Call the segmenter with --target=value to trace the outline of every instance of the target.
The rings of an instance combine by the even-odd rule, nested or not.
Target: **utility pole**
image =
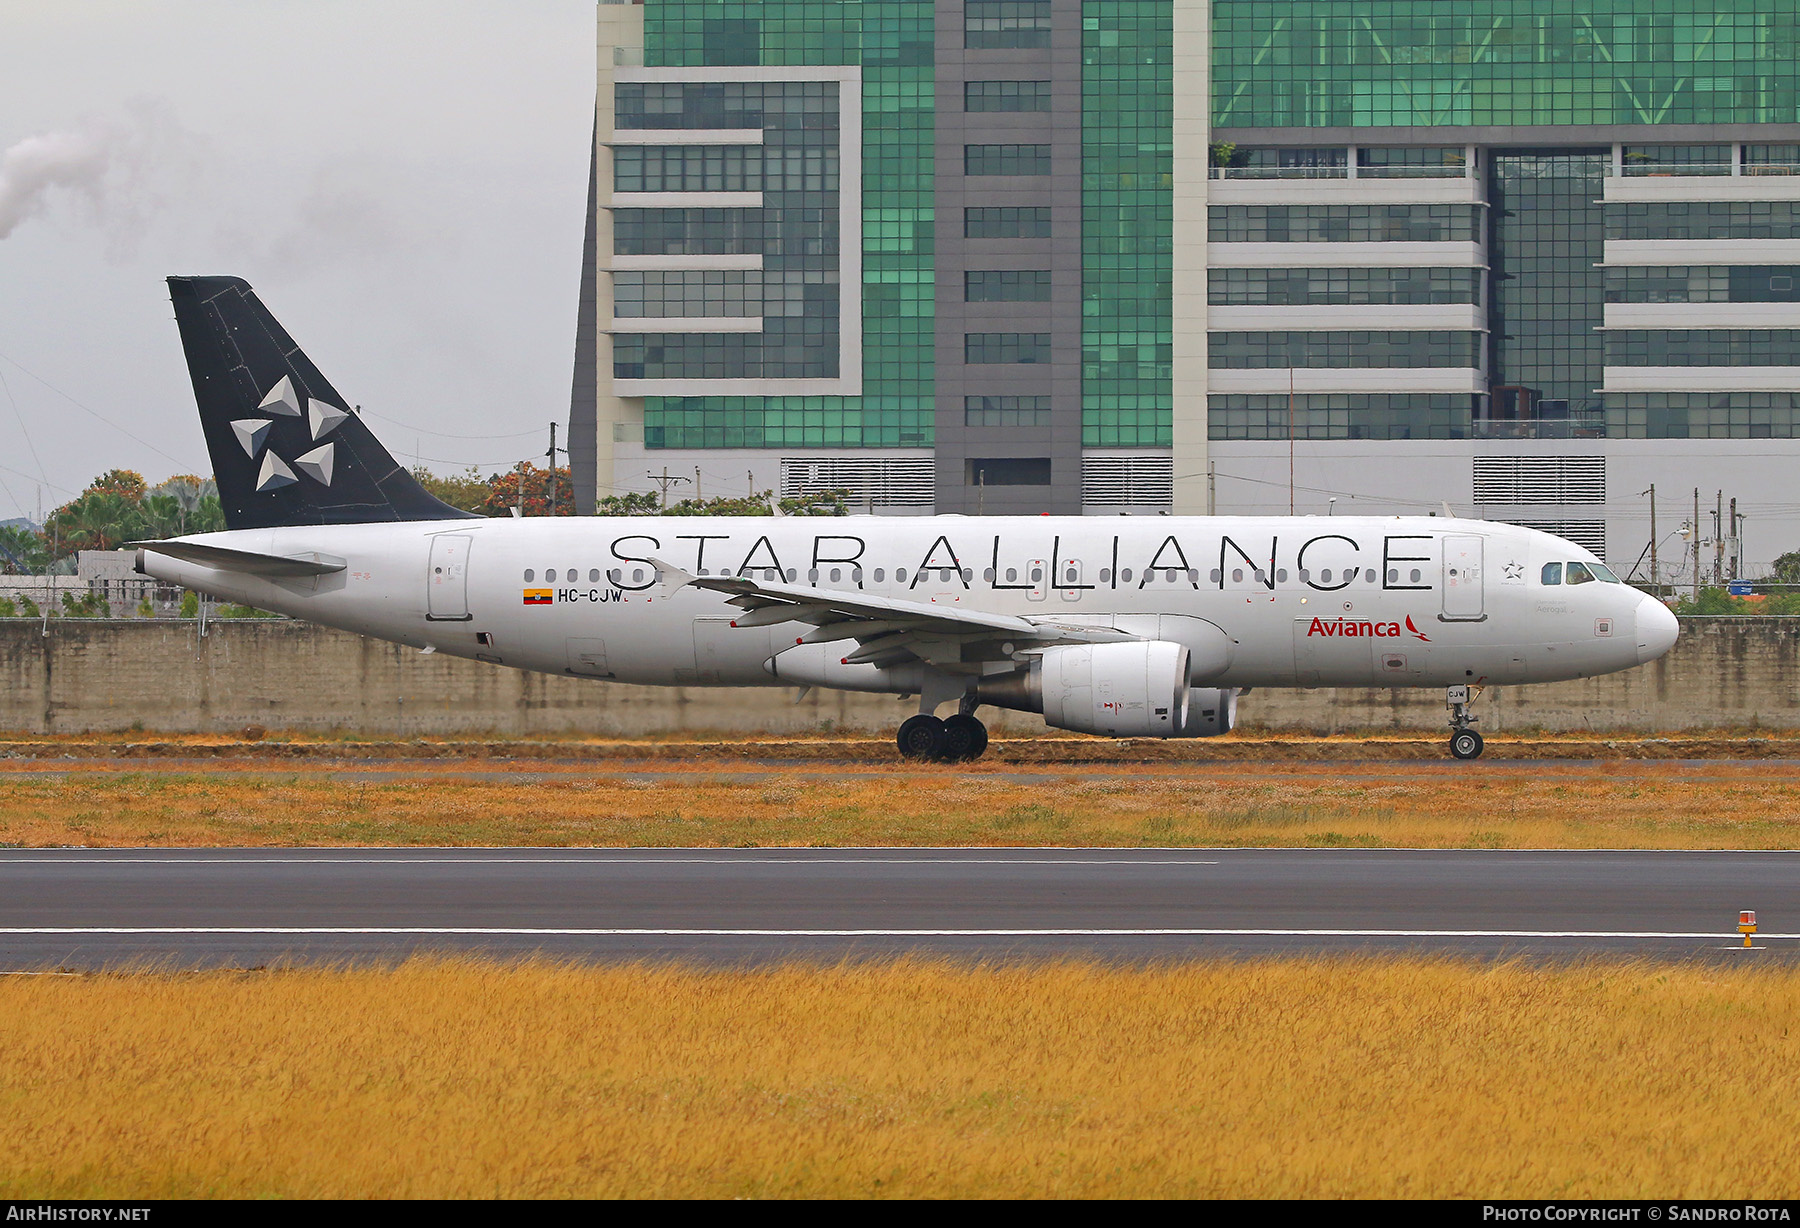
[[[1725,526],[1723,518],[1723,500],[1722,491],[1716,491],[1716,504],[1714,516],[1714,555],[1713,580],[1715,587],[1723,583],[1723,562],[1725,555]]]
[[[1694,488],[1694,508],[1692,524],[1692,547],[1693,559],[1692,598],[1697,603],[1699,595],[1701,568],[1701,543],[1699,489]]]
[[[1735,496],[1729,501],[1728,533],[1729,541],[1729,579],[1742,579],[1742,553],[1739,516],[1737,510],[1737,500]]]
[[[548,514],[553,517],[556,515],[557,497],[556,456],[558,449],[556,443],[557,424],[553,421],[549,427],[549,447],[547,453],[548,483]]]
[[[1657,553],[1658,543],[1655,486],[1653,482],[1648,489],[1650,520],[1650,573],[1651,587],[1659,593]]]
[[[683,476],[670,475],[665,464],[662,474],[647,473],[647,478],[659,485],[659,505],[666,510],[668,489],[673,484],[691,480]]]
[[[701,471],[699,466],[695,466],[693,483],[695,487],[695,498],[696,502],[701,501],[703,497],[701,487]]]

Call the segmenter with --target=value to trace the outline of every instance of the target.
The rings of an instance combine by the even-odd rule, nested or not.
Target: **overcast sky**
[[[211,473],[163,278],[174,273],[242,275],[326,374],[405,462],[417,455],[441,473],[474,464],[488,471],[545,451],[549,422],[567,420],[594,83],[594,0],[155,0],[0,0],[0,520],[56,506],[109,467],[137,468],[153,483],[174,473]]]

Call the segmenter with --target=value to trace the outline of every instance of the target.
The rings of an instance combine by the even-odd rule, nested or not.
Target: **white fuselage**
[[[1436,518],[1037,517],[647,518],[494,519],[237,530],[181,540],[268,555],[319,555],[344,562],[340,572],[296,579],[264,578],[145,552],[146,574],[223,598],[382,639],[523,669],[657,685],[781,685],[780,667],[769,662],[812,628],[800,622],[738,628],[726,594],[662,580],[651,558],[698,575],[742,574],[806,586],[1073,625],[1114,627],[1143,638],[1187,641],[1196,630],[1231,647],[1194,655],[1194,686],[1435,686],[1555,681],[1624,670],[1659,656],[1675,642],[1675,620],[1660,603],[1618,582],[1546,585],[1545,564],[1597,561],[1581,548],[1539,531],[1494,522]],[[844,683],[861,689],[907,689],[876,680]]]

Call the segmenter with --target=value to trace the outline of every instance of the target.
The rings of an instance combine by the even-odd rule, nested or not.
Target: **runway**
[[[567,850],[548,849],[92,850],[0,850],[0,970],[86,969],[145,959],[176,966],[259,965],[284,959],[396,958],[417,951],[535,952],[607,960],[685,958],[732,963],[921,953],[992,959],[1085,955],[1133,959],[1398,951],[1563,958],[1588,954],[1795,961],[1800,951],[1800,853],[1555,851],[971,849]],[[1735,928],[1739,909],[1757,910],[1761,951],[1742,952]]]

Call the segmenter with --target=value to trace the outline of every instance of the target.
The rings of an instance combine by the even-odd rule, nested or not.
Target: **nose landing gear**
[[[1449,723],[1451,728],[1450,749],[1453,756],[1460,760],[1473,760],[1480,756],[1484,747],[1483,737],[1471,727],[1478,718],[1471,715],[1468,710],[1473,697],[1469,685],[1447,687],[1446,698],[1451,715]],[[1479,694],[1479,687],[1474,693]]]

